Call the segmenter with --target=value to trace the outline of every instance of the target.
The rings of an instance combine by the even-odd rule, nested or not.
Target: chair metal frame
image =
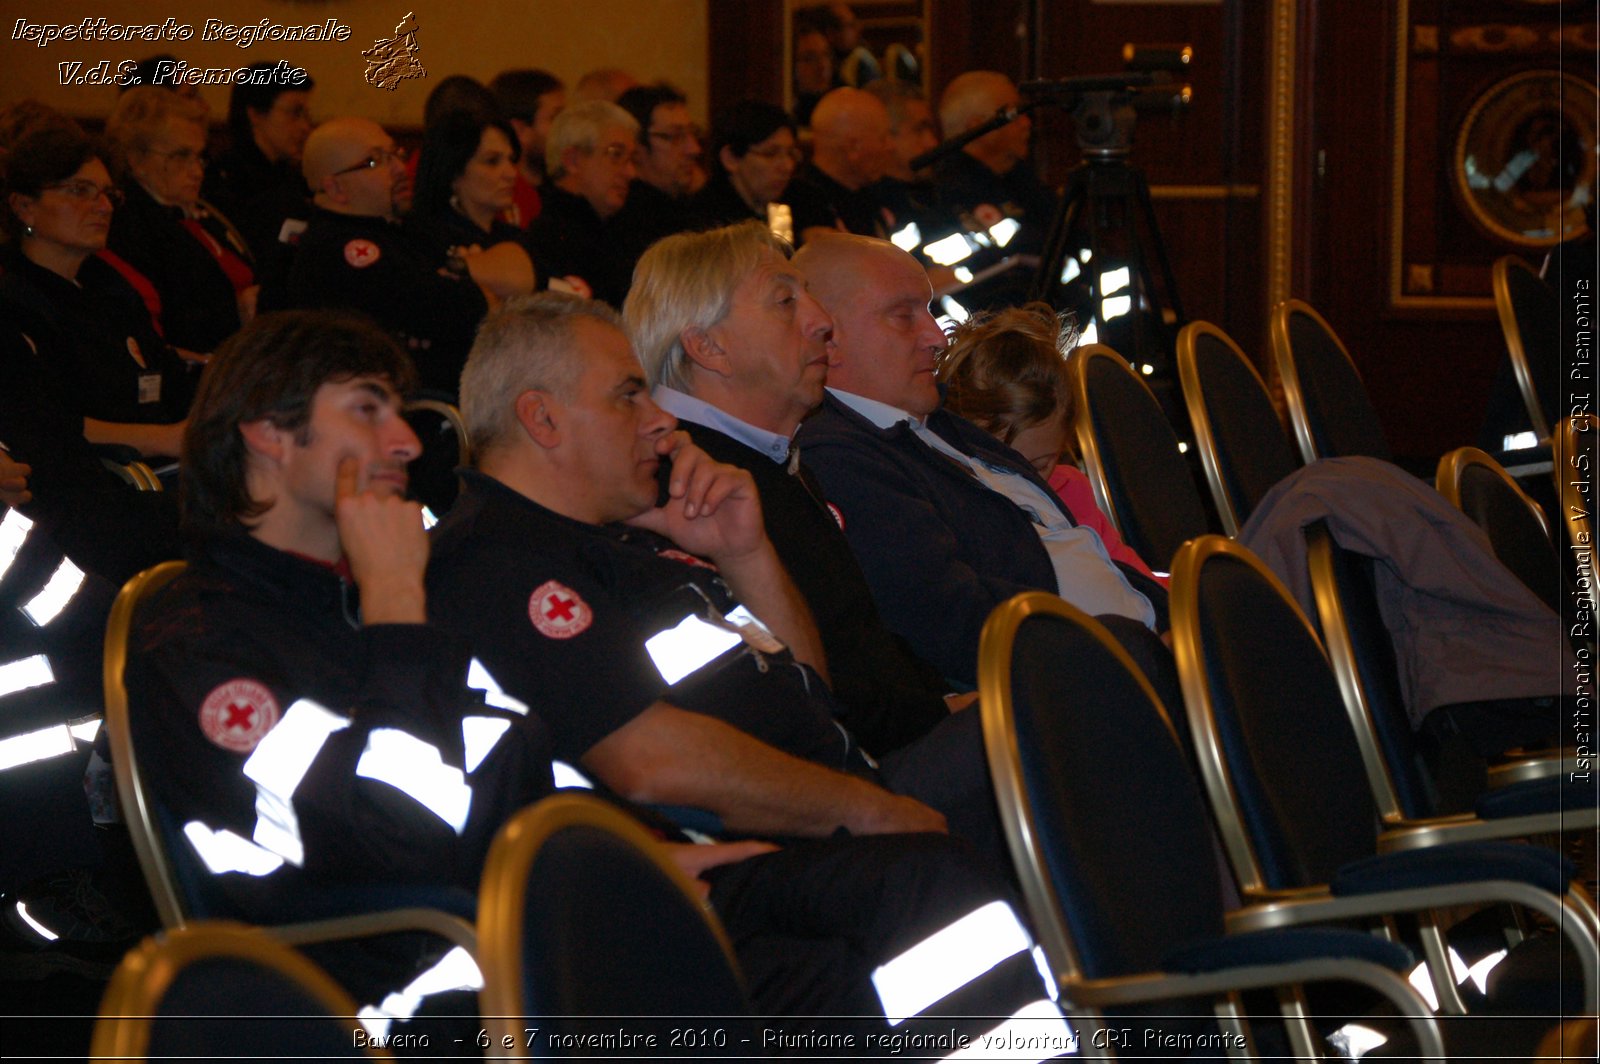
[[[1497,315],[1508,350],[1519,392],[1540,445],[1548,446],[1552,438],[1551,424],[1539,398],[1537,386],[1517,315],[1511,288],[1511,271],[1521,270],[1544,286],[1544,280],[1526,261],[1515,255],[1505,255],[1495,261],[1492,267],[1492,286]]]
[[[1337,333],[1313,307],[1298,298],[1282,301],[1271,309],[1269,325],[1270,344],[1283,389],[1295,440],[1304,462],[1309,464],[1323,457],[1316,444],[1311,415],[1293,351],[1289,322],[1292,315],[1303,314],[1312,319],[1334,344],[1359,383],[1363,380],[1347,349]]]
[[[1575,881],[1561,898],[1526,883],[1499,879],[1334,897],[1326,884],[1277,889],[1267,886],[1218,729],[1209,680],[1199,582],[1202,568],[1214,557],[1228,557],[1248,566],[1277,593],[1320,652],[1323,647],[1310,623],[1278,578],[1246,547],[1219,535],[1208,535],[1186,543],[1174,561],[1171,607],[1173,646],[1203,783],[1231,866],[1248,907],[1228,915],[1229,929],[1240,931],[1384,917],[1406,912],[1418,915],[1421,939],[1438,1000],[1450,1011],[1464,1012],[1436,914],[1457,906],[1503,903],[1524,906],[1550,919],[1572,943],[1583,970],[1587,1009],[1600,1012],[1600,920],[1584,889]],[[1441,827],[1427,822],[1380,831],[1374,824],[1377,854],[1466,840],[1448,836]]]
[[[1405,831],[1405,844],[1396,848],[1488,839],[1512,838],[1600,829],[1600,809],[1590,808],[1482,821],[1470,813],[1415,819],[1406,818],[1377,726],[1351,635],[1348,615],[1338,585],[1333,554],[1336,547],[1327,528],[1315,525],[1307,527],[1308,566],[1326,651],[1359,747],[1373,796],[1385,829]],[[1576,756],[1555,755],[1546,757],[1518,757],[1508,764],[1496,765],[1491,787],[1578,771]]]
[[[533,863],[551,837],[570,826],[599,829],[627,843],[682,893],[688,910],[700,914],[705,930],[715,941],[736,983],[743,988],[743,979],[730,940],[710,904],[703,900],[692,882],[642,826],[608,803],[581,793],[563,792],[546,798],[520,811],[502,826],[491,846],[480,884],[478,919],[480,946],[479,963],[484,982],[480,995],[480,1012],[490,1037],[489,1056],[525,1057],[516,1050],[496,1052],[497,1047],[521,1045],[526,1022],[522,956],[525,929],[524,909]]]
[[[979,691],[985,747],[1003,826],[1019,882],[1039,940],[1086,1059],[1116,1060],[1115,1041],[1095,1036],[1095,1032],[1111,1030],[1103,1009],[1193,996],[1228,997],[1215,1003],[1218,1018],[1225,1031],[1247,1037],[1247,1025],[1236,992],[1338,980],[1361,983],[1389,1000],[1413,1024],[1425,1057],[1445,1057],[1439,1031],[1420,995],[1395,973],[1366,960],[1335,958],[1254,965],[1196,975],[1153,972],[1110,978],[1087,978],[1063,915],[1064,909],[1042,853],[1043,845],[1024,776],[1012,700],[1012,654],[1017,631],[1029,617],[1045,614],[1064,618],[1090,633],[1131,674],[1171,734],[1174,729],[1150,683],[1115,639],[1093,618],[1053,595],[1038,591],[1021,593],[995,608],[983,629],[979,654]],[[1284,1018],[1299,1057],[1312,1059],[1318,1055],[1304,1009],[1304,999],[1297,990],[1283,997]]]
[[[1198,359],[1199,337],[1208,335],[1226,345],[1249,371],[1264,395],[1270,395],[1267,384],[1256,367],[1227,333],[1209,322],[1193,320],[1180,330],[1177,342],[1177,363],[1182,391],[1209,488],[1225,533],[1236,538],[1245,521],[1240,515],[1241,504],[1229,489],[1219,442],[1213,427],[1210,406],[1206,397]]]
[[[229,958],[248,962],[281,976],[321,1004],[330,1022],[347,1024],[352,1036],[352,1049],[357,1045],[353,1035],[360,1029],[355,1001],[323,970],[295,949],[257,928],[231,921],[205,920],[150,936],[125,955],[112,975],[102,999],[91,1039],[90,1059],[143,1060],[147,1057],[153,1024],[162,1018],[158,1009],[169,988],[189,964],[217,958]],[[389,1051],[364,1041],[365,1056],[377,1060],[393,1060]]]
[[[1436,469],[1435,488],[1451,505],[1464,512],[1462,490],[1463,479],[1470,468],[1479,467],[1490,471],[1522,504],[1535,519],[1551,549],[1551,560],[1559,567],[1561,560],[1548,517],[1542,507],[1530,497],[1505,468],[1489,454],[1475,447],[1461,446],[1441,456]],[[1568,590],[1565,575],[1558,569],[1556,579],[1557,594],[1565,594]],[[1541,600],[1544,596],[1535,593]]]
[[[118,797],[134,849],[157,913],[165,929],[178,929],[195,922],[182,897],[153,804],[149,799],[131,733],[130,702],[124,679],[128,657],[128,641],[138,608],[185,571],[184,561],[165,561],[128,579],[111,607],[106,633],[103,672],[105,700],[105,725]],[[435,909],[413,906],[265,927],[277,940],[294,945],[412,930],[435,934],[476,954],[477,942],[473,926],[463,918]]]
[[[469,435],[462,416],[457,406],[441,400],[427,399],[413,399],[403,404],[402,413],[409,413],[415,411],[426,411],[438,414],[451,424],[457,436],[463,464],[470,464],[472,455]]]
[[[163,486],[151,467],[144,462],[138,460],[123,462],[106,457],[101,459],[102,465],[136,490],[145,491],[164,491]]]

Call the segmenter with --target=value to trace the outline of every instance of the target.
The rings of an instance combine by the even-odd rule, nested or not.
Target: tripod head
[[[1138,110],[1179,112],[1187,107],[1192,96],[1188,84],[1173,87],[1170,73],[1158,70],[1087,76],[1057,80],[1036,80],[1020,84],[1019,91],[1035,105],[1047,103],[1068,109],[1072,115],[1078,146],[1085,159],[1092,164],[1117,162],[1126,159],[1131,150]]]

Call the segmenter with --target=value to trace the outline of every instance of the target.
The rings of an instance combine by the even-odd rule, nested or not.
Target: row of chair
[[[1252,1038],[1246,990],[1280,986],[1277,1011],[1296,1055],[1317,1056],[1312,1000],[1298,987],[1328,979],[1351,979],[1385,996],[1413,1024],[1415,1043],[1429,1057],[1443,1052],[1427,1006],[1398,975],[1415,963],[1407,949],[1367,934],[1299,926],[1400,912],[1415,913],[1436,996],[1448,1011],[1462,1010],[1436,909],[1489,900],[1518,902],[1558,924],[1571,940],[1583,972],[1582,1008],[1593,1010],[1599,997],[1593,909],[1560,857],[1529,847],[1484,851],[1454,842],[1561,830],[1595,830],[1595,808],[1534,816],[1428,818],[1381,795],[1384,779],[1413,770],[1383,762],[1379,741],[1361,740],[1313,628],[1264,566],[1239,545],[1212,535],[1184,545],[1174,568],[1173,626],[1188,715],[1211,812],[1149,685],[1097,624],[1052,596],[1034,593],[1001,606],[985,630],[980,659],[980,712],[999,801],[1029,909],[1087,1056],[1115,1056],[1114,1031],[1138,1016],[1174,1045],[1196,1045],[1214,1011],[1229,1036]],[[278,953],[296,944],[407,927],[424,927],[473,952],[484,975],[482,1008],[492,1047],[520,1046],[524,1018],[599,1015],[744,1015],[748,1010],[727,943],[685,882],[619,813],[580,797],[561,796],[513,819],[495,843],[473,911],[444,913],[412,907],[270,929],[219,929],[225,955]],[[280,1000],[291,1015],[307,1013],[306,993],[277,997],[208,968],[182,982],[177,975],[196,938],[209,936],[205,898],[187,893],[170,866],[171,829],[144,803],[117,654],[138,599],[175,574],[176,563],[130,583],[112,616],[107,658],[108,728],[131,829],[167,931],[130,957],[108,993],[96,1051],[136,1056],[168,1037],[191,1049],[204,1024],[157,1036],[139,1016],[231,1014],[246,993],[256,1016]],[[1216,823],[1247,906],[1228,914],[1210,824]],[[323,997],[328,1015],[353,1016],[349,999]],[[344,1046],[360,1042],[349,1023],[336,1028]]]
[[[564,792],[525,810],[503,826],[489,854],[477,907],[475,961],[484,979],[479,1004],[484,1020],[476,1045],[489,1057],[523,1058],[567,1055],[547,1048],[584,1031],[585,1017],[639,1017],[630,1029],[642,1035],[648,1017],[660,1017],[662,1042],[669,1024],[717,1016],[720,1044],[695,1047],[695,1056],[717,1056],[759,1043],[747,1022],[749,1004],[727,936],[684,875],[657,849],[644,829],[598,799]],[[267,1056],[283,1059],[390,1058],[388,1031],[368,1031],[359,1020],[355,999],[292,944],[308,941],[302,930],[257,927],[226,920],[187,920],[141,943],[124,958],[108,984],[91,1042],[91,1058],[130,1060]],[[530,1018],[537,1018],[539,1033],[530,1044]],[[339,921],[346,932],[360,921]]]
[[[1272,313],[1274,348],[1300,453],[1291,447],[1265,381],[1231,336],[1208,322],[1192,322],[1179,333],[1177,370],[1219,529],[1213,526],[1174,433],[1153,393],[1122,356],[1106,345],[1083,345],[1067,358],[1076,404],[1076,438],[1098,502],[1126,541],[1155,567],[1165,568],[1181,543],[1211,530],[1236,537],[1261,500],[1304,461],[1354,454],[1385,457],[1388,452],[1347,354],[1328,324],[1306,304],[1290,300]],[[1544,511],[1489,454],[1466,446],[1442,457],[1436,476],[1437,489],[1484,530],[1497,557],[1555,611],[1568,601],[1568,580]],[[1557,421],[1553,471],[1570,544],[1588,544],[1594,476],[1582,473],[1581,463],[1593,461],[1595,417],[1584,415]],[[1595,605],[1593,581],[1579,590]]]
[[[1584,974],[1579,1011],[1593,1012],[1597,1003],[1596,913],[1564,857],[1538,847],[1469,841],[1563,830],[1593,834],[1598,819],[1593,804],[1542,817],[1417,819],[1379,818],[1377,765],[1357,738],[1317,635],[1274,576],[1241,545],[1207,535],[1180,548],[1173,570],[1173,629],[1189,728],[1196,742],[1200,785],[1185,762],[1166,710],[1115,643],[1093,620],[1053,596],[1033,592],[1002,605],[986,626],[980,658],[980,690],[990,764],[1027,900],[1073,1023],[1089,1046],[1096,1031],[1126,1027],[1134,1005],[1161,998],[1168,1012],[1215,1013],[1226,1031],[1245,1033],[1238,990],[1286,983],[1278,1002],[1296,1056],[1318,1056],[1302,984],[1326,978],[1353,978],[1383,992],[1413,1022],[1417,1048],[1428,1057],[1442,1053],[1428,1012],[1392,974],[1412,963],[1393,943],[1328,929],[1357,919],[1392,940],[1396,914],[1411,913],[1437,998],[1448,1013],[1463,1012],[1445,940],[1441,909],[1508,900],[1543,914],[1565,934]],[[1225,914],[1209,825],[1216,824],[1245,906]],[[1481,1054],[1495,1037],[1531,1039],[1500,1024],[1475,1024],[1452,1037],[1446,1022],[1445,1042]],[[1071,676],[1058,667],[1070,655]]]

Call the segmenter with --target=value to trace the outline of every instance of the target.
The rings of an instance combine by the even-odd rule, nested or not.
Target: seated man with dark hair
[[[207,887],[251,923],[287,922],[330,914],[354,886],[377,898],[390,889],[449,886],[474,892],[489,842],[507,815],[551,790],[547,737],[537,717],[501,699],[486,704],[466,645],[426,622],[423,574],[429,548],[418,505],[405,500],[406,468],[421,447],[400,412],[400,396],[414,378],[410,362],[390,338],[363,319],[323,311],[263,315],[222,347],[204,377],[185,440],[182,482],[186,531],[193,543],[189,568],[141,610],[128,648],[131,724],[148,786],[182,834],[180,863],[209,878]],[[413,974],[394,958],[341,950],[319,957],[359,991],[378,996]],[[419,968],[438,958],[421,951],[411,957]]]

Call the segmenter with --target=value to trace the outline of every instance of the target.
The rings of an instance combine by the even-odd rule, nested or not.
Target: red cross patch
[[[539,586],[532,594],[529,601],[529,615],[535,628],[544,636],[555,639],[567,639],[579,635],[589,627],[593,619],[591,608],[578,594],[559,582],[552,580]]]
[[[356,268],[365,268],[377,262],[382,255],[379,246],[372,241],[360,238],[350,240],[345,246],[343,254],[348,264]]]
[[[255,680],[240,678],[223,683],[212,690],[203,702],[198,716],[202,730],[211,742],[227,750],[243,753],[250,752],[280,719],[279,706],[268,688]]]
[[[706,560],[675,548],[668,548],[657,552],[659,557],[674,560],[689,565],[706,569],[715,572],[719,572],[717,566]]]
[[[1001,220],[1004,216],[998,208],[988,203],[982,203],[973,208],[973,217],[986,229],[990,228]]]

